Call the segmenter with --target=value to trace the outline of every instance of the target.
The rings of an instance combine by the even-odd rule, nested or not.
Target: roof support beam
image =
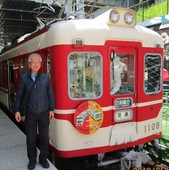
[[[9,18],[2,18],[2,20],[11,21],[15,21],[28,22],[35,22],[36,24],[37,20],[33,20],[23,19]]]
[[[32,11],[26,10],[22,10],[14,9],[4,8],[0,8],[0,11],[4,11],[17,12],[24,13],[28,13],[33,14],[31,13],[35,14],[39,14],[39,11],[35,11],[31,10]],[[46,14],[47,15],[51,13],[47,12],[43,12],[43,14]]]

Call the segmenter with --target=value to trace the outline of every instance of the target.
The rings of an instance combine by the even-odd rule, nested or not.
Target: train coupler
[[[123,157],[121,159],[121,170],[129,170],[131,168],[141,168],[143,163],[144,164],[145,164],[151,160],[151,159],[146,153],[142,152],[128,151],[130,152],[127,152],[123,153]]]

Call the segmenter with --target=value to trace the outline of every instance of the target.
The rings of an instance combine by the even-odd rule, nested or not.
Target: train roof
[[[105,41],[108,40],[112,40],[133,41],[137,41],[141,42],[144,47],[155,47],[155,43],[159,42],[162,43],[162,38],[159,34],[154,31],[144,27],[138,25],[132,26],[134,27],[129,27],[126,25],[109,25],[108,22],[109,16],[111,9],[100,16],[94,19],[89,19],[83,20],[85,19],[77,20],[63,21],[55,24],[50,28],[49,32],[53,32],[53,34],[51,33],[50,35],[54,36],[54,32],[56,32],[58,43],[64,43],[62,44],[68,43],[68,44],[72,43],[72,37],[85,39],[84,40],[86,45],[104,45]]]

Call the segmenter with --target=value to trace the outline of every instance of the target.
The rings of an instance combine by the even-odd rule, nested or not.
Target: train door
[[[8,81],[9,87],[8,85],[9,90],[8,88],[9,94],[9,106],[13,111],[15,99],[17,90],[18,90],[18,86],[21,75],[27,72],[28,68],[28,66],[27,59],[25,58],[20,59],[18,58],[19,59],[9,60],[8,61],[8,74],[9,72]]]
[[[136,57],[137,57],[135,48],[122,46],[123,47],[111,47],[110,54],[110,95],[112,96],[112,100],[114,107],[113,115],[114,119],[114,127],[118,127],[124,128],[122,131],[123,135],[122,133],[123,138],[119,143],[123,143],[137,140],[137,126],[136,121],[137,117],[136,108],[134,107],[136,103],[136,99],[135,94],[137,93],[136,82],[137,77],[136,72]],[[110,142],[111,145],[115,144],[117,139],[113,138],[112,138]],[[113,129],[112,134],[114,134],[115,133]],[[124,130],[125,133],[123,133]],[[115,129],[117,128],[112,128]]]
[[[14,76],[13,61],[12,60],[8,60],[7,62],[8,66],[8,88],[9,94],[8,92],[9,98],[8,96],[9,102],[9,106],[12,110],[14,107],[15,96],[14,89]]]

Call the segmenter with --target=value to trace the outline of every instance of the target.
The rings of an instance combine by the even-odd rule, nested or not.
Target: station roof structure
[[[72,12],[76,15],[77,9],[77,3],[83,3],[84,6],[82,6],[85,17],[91,17],[95,11],[96,16],[101,12],[105,12],[103,8],[110,8],[114,6],[129,7],[129,1],[131,6],[134,4],[138,4],[138,0],[83,0],[0,0],[0,50],[7,45],[16,42],[17,39],[22,36],[33,32],[37,30],[37,28],[41,27],[46,24],[54,21],[60,20],[66,17]],[[66,9],[70,9],[72,7],[71,12],[66,13]],[[152,0],[147,0],[146,3],[150,3],[148,2]],[[102,8],[99,12],[99,8]]]
[[[5,43],[11,42],[23,35],[34,31],[38,28],[36,27],[42,23],[40,22],[44,23],[56,18],[61,8],[57,5],[55,4],[41,3],[36,1],[30,0],[2,0],[0,3],[0,44],[2,45]],[[42,2],[46,0],[40,0]]]
[[[33,32],[37,30],[37,28],[50,22],[57,19],[61,19],[65,17],[65,6],[71,1],[72,3],[71,5],[75,5],[73,3],[76,3],[76,0],[4,0],[0,0],[0,49],[1,49],[6,46],[6,45],[15,43],[18,38],[26,34],[32,33]],[[84,6],[84,10],[86,13],[90,13],[98,9],[107,6],[103,3],[101,4],[96,0],[83,0],[85,4]]]

